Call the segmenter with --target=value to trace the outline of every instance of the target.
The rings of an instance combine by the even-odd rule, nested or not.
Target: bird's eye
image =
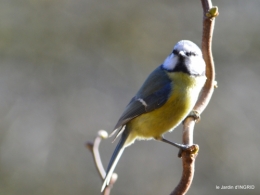
[[[173,50],[172,53],[176,55],[178,55],[179,52],[177,50]]]
[[[196,56],[196,53],[192,52],[186,52],[185,54],[188,56]]]

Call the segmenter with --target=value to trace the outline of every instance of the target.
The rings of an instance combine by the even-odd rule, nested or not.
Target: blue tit
[[[117,133],[116,138],[121,134],[122,134],[121,138],[116,147],[109,163],[103,185],[101,191],[108,185],[115,167],[125,148],[131,144],[137,139],[152,139],[169,142],[162,137],[165,132],[171,131],[184,120],[187,115],[191,112],[198,98],[200,92],[206,81],[205,70],[205,65],[200,48],[192,42],[187,40],[180,40],[174,47],[172,52],[165,60],[162,65],[156,68],[148,77],[140,89],[127,106],[125,110],[116,125],[112,134]]]

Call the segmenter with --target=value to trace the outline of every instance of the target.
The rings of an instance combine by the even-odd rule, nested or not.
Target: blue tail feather
[[[128,131],[125,130],[122,135],[119,142],[118,143],[115,149],[108,165],[108,166],[105,178],[102,186],[101,191],[102,192],[109,183],[111,179],[111,177],[118,162],[125,148],[125,146],[124,145],[128,137]]]

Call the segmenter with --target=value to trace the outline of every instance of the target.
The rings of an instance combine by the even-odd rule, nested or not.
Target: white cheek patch
[[[170,71],[174,69],[177,63],[178,59],[177,55],[176,57],[172,52],[165,60],[163,64],[163,68],[164,68]]]
[[[187,67],[191,74],[196,75],[203,75],[204,72],[205,74],[205,63],[203,59],[201,58],[203,57],[197,56],[193,57],[193,56],[189,58],[187,58],[185,59],[185,63]]]

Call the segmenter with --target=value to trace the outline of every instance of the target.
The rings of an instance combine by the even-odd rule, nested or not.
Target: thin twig
[[[86,147],[90,150],[93,156],[94,163],[102,181],[102,183],[105,177],[106,173],[101,160],[99,152],[99,146],[102,139],[106,139],[108,136],[107,132],[103,130],[99,130],[101,131],[98,131],[98,134],[94,141],[94,143],[90,142],[86,143]],[[118,177],[116,173],[113,173],[109,184],[110,185],[106,186],[105,190],[103,191],[103,195],[109,195],[112,187],[117,180]]]
[[[202,90],[201,95],[196,104],[194,108],[197,112],[201,114],[204,110],[208,104],[210,100],[214,90],[215,78],[215,71],[213,58],[212,51],[212,43],[213,33],[215,21],[215,17],[218,16],[218,8],[214,6],[213,8],[211,0],[201,0],[202,5],[203,9],[203,24],[202,43],[202,47],[201,45],[204,60],[206,64],[206,72],[207,80]]]
[[[202,5],[203,9],[203,24],[202,45],[202,49],[203,57],[205,61],[206,65],[206,74],[207,80],[203,88],[200,96],[193,110],[194,110],[200,115],[204,110],[208,104],[210,100],[214,90],[215,78],[215,73],[214,64],[211,46],[212,46],[212,39],[215,20],[213,19],[218,15],[218,11],[217,7],[212,7],[211,0],[201,0]],[[183,166],[182,178],[177,186],[171,194],[172,195],[181,195],[186,194],[190,187],[194,176],[195,160],[198,153],[198,148],[193,150],[194,146],[196,148],[197,145],[193,145],[193,133],[196,120],[194,117],[187,117],[183,124],[183,144],[187,145],[191,145],[190,150],[183,151],[181,154]]]

